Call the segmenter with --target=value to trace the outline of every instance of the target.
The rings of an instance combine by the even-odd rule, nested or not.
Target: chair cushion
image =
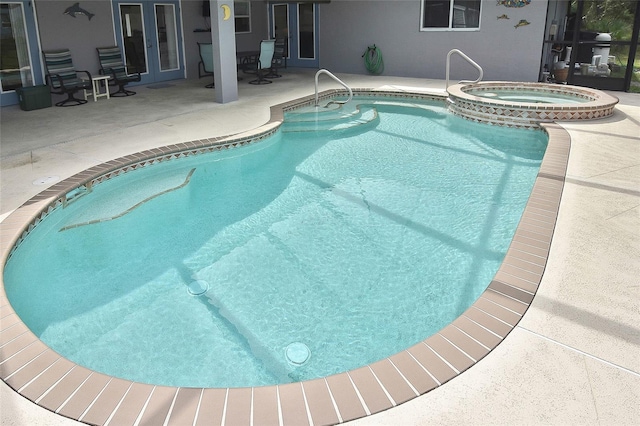
[[[54,88],[61,88],[60,79],[65,86],[77,86],[82,84],[82,80],[78,77],[73,65],[71,54],[69,49],[56,51],[44,52],[45,62],[45,66],[49,75],[56,75],[60,78],[52,78],[51,83]]]
[[[128,75],[122,57],[119,47],[115,47],[101,48],[97,48],[101,67],[106,73],[104,74],[113,75],[116,80],[122,80],[133,81],[137,79],[137,76],[133,77]]]
[[[212,43],[198,43],[199,48],[199,52],[203,68],[206,73],[214,73],[213,56],[213,50]]]

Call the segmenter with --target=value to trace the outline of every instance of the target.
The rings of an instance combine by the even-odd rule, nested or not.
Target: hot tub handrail
[[[479,77],[474,81],[463,80],[459,83],[476,83],[480,81],[483,77],[483,69],[474,61],[468,56],[464,53],[458,49],[453,49],[448,52],[447,56],[446,65],[446,82],[445,91],[449,86],[450,62],[450,57],[455,53],[459,55],[473,66],[479,71]]]
[[[349,94],[347,101],[332,101],[332,103],[345,104],[351,100],[353,95],[351,88],[329,71],[325,69],[319,69],[315,75],[315,106],[317,107],[319,102],[318,95],[318,80],[320,74],[326,74],[340,84],[346,89],[348,90]]]

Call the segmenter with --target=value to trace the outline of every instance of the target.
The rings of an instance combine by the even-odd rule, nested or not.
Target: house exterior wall
[[[99,65],[96,47],[112,46],[115,44],[111,6],[111,1],[101,1],[81,2],[81,7],[94,15],[90,21],[86,16],[79,15],[74,18],[62,13],[74,2],[66,1],[50,0],[44,1],[36,1],[36,11],[42,50],[44,51],[68,48],[72,55],[75,68],[79,70],[86,70],[93,74],[98,75]]]
[[[320,66],[334,72],[367,73],[362,56],[368,46],[375,44],[381,51],[384,61],[384,75],[445,79],[446,56],[451,49],[458,48],[483,67],[485,80],[538,81],[548,1],[534,0],[523,8],[506,7],[493,0],[482,0],[480,31],[420,31],[421,0],[384,0],[374,1],[352,0],[332,0],[330,4],[320,4]],[[451,61],[451,79],[476,79],[477,71],[455,54]],[[516,23],[525,18],[530,24],[515,29]],[[505,13],[510,19],[496,19]]]
[[[511,8],[500,5],[494,0],[483,0],[480,31],[420,31],[420,0],[333,0],[319,6],[320,66],[334,72],[367,73],[362,55],[368,46],[374,44],[380,48],[385,63],[384,74],[409,77],[444,78],[447,52],[454,48],[459,48],[482,66],[485,80],[537,81],[541,64],[541,51],[547,13],[547,1],[535,0],[525,7]],[[71,3],[57,0],[36,0],[36,6],[42,49],[70,48],[76,67],[97,74],[99,67],[95,48],[115,44],[113,13],[110,0],[100,0],[81,3],[81,7],[96,15],[89,21],[84,15],[73,18],[62,13]],[[202,0],[182,0],[181,5],[187,78],[197,78],[199,57],[197,43],[211,41],[211,32],[193,32],[210,27],[210,18],[202,16]],[[261,39],[268,38],[268,3],[262,0],[251,1],[252,33],[236,35],[236,50],[257,50]],[[452,58],[451,79],[474,79],[478,72],[460,58],[456,56]],[[521,19],[526,19],[531,25],[514,28]],[[510,19],[496,19],[505,13]]]
[[[91,20],[84,16],[71,17],[62,13],[73,3],[69,1],[49,0],[36,0],[36,9],[42,49],[43,51],[67,48],[71,51],[75,67],[80,70],[86,70],[93,74],[98,74],[99,66],[96,48],[116,45],[113,22],[113,16],[117,11],[112,10],[111,1],[103,0],[80,2],[81,7],[94,15]],[[195,32],[193,30],[210,29],[210,18],[202,16],[202,0],[181,0],[181,5],[187,78],[198,78],[198,69],[199,55],[197,42],[211,42],[211,32]],[[252,19],[252,33],[236,35],[236,50],[259,50],[260,41],[268,36],[267,4],[263,1],[257,0],[251,3]]]
[[[446,55],[452,48],[459,48],[483,67],[485,80],[537,81],[543,62],[542,48],[548,9],[566,7],[567,0],[533,0],[526,7],[510,8],[501,5],[495,0],[482,0],[481,28],[477,31],[420,31],[421,0],[333,0],[329,3],[319,3],[319,50],[318,54],[320,67],[336,72],[367,74],[362,56],[367,47],[374,44],[380,48],[385,62],[384,75],[443,79],[445,75]],[[116,44],[113,20],[114,12],[111,0],[86,0],[79,5],[94,15],[91,20],[81,15],[74,18],[63,13],[74,2],[67,0],[34,0],[41,51],[68,47],[72,53],[76,68],[98,74],[99,66],[96,48]],[[210,19],[202,15],[202,0],[180,0],[186,78],[197,79],[199,57],[197,43],[211,41],[211,32],[201,31],[210,28]],[[236,50],[241,51],[259,49],[260,41],[269,37],[268,19],[269,3],[263,0],[251,0],[251,34],[236,34]],[[452,57],[451,80],[474,79],[478,72],[459,57]],[[515,29],[516,23],[525,18],[530,24]],[[505,13],[510,19],[496,19]],[[3,93],[3,106],[7,95]]]

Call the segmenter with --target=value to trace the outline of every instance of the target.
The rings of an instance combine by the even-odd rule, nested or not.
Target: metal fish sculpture
[[[79,3],[76,3],[68,8],[62,13],[68,15],[75,18],[77,14],[78,15],[84,15],[88,17],[88,20],[91,20],[94,15],[95,17],[95,14],[93,14],[84,9],[82,9],[79,5]]]
[[[498,20],[503,19],[509,19],[508,15],[504,14],[500,16],[497,16],[497,18]]]
[[[497,5],[503,5],[507,7],[523,7],[529,4],[530,4],[531,0],[497,0]]]
[[[531,23],[524,19],[522,19],[513,27],[516,28],[516,29],[523,26],[530,25],[530,24]]]

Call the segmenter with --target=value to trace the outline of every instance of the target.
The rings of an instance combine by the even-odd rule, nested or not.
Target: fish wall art
[[[506,7],[515,7],[517,8],[526,6],[530,4],[531,0],[497,0],[497,5],[503,5]]]
[[[70,6],[62,13],[68,15],[74,18],[78,15],[82,15],[87,16],[89,21],[96,15],[92,13],[91,13],[84,9],[80,7],[78,2]]]

